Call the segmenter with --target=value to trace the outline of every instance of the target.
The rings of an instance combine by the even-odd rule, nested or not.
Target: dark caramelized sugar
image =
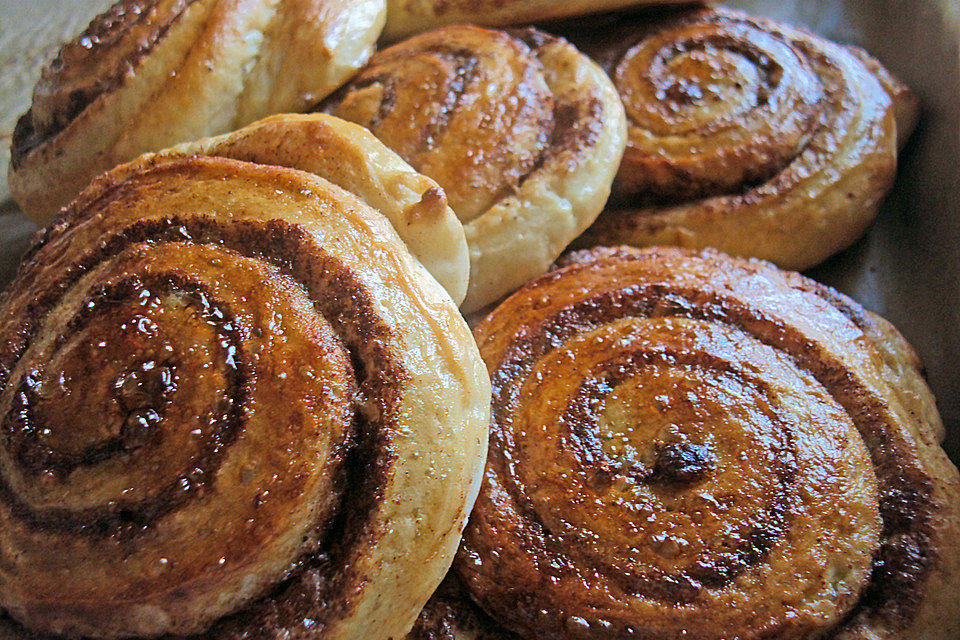
[[[111,388],[91,393],[59,387],[51,394],[40,390],[54,384],[43,379],[63,374],[35,370],[22,379],[13,409],[3,420],[5,447],[13,451],[19,472],[28,478],[51,474],[63,480],[77,468],[100,465],[116,457],[152,455],[163,436],[165,411],[176,388],[177,367],[167,364],[158,366],[153,357],[177,358],[177,354],[159,349],[157,354],[126,350],[131,346],[115,336],[102,336],[119,358],[134,357],[134,362],[115,378]],[[221,362],[215,363],[225,379],[223,398],[210,403],[215,410],[207,416],[209,424],[198,423],[204,442],[201,454],[168,484],[158,489],[152,498],[136,503],[117,502],[110,506],[76,510],[53,508],[35,509],[19,499],[5,475],[0,476],[0,497],[11,505],[18,517],[36,528],[86,535],[112,535],[119,529],[132,532],[151,526],[155,521],[187,502],[213,480],[221,460],[243,427],[244,408],[252,381],[235,316],[217,304],[200,285],[171,274],[168,278],[146,280],[134,276],[90,296],[67,325],[68,333],[57,337],[54,353],[61,348],[71,334],[82,333],[89,324],[129,305],[144,306],[176,294],[213,330]],[[101,414],[83,403],[100,395],[111,399]],[[56,422],[44,421],[44,413],[60,413],[63,402],[75,411],[69,415],[59,415]],[[78,435],[89,432],[93,441],[84,446],[75,442]],[[95,372],[88,372],[74,384],[86,384]],[[89,356],[101,361],[103,353]]]
[[[687,442],[670,443],[657,446],[655,463],[649,477],[650,481],[668,486],[680,486],[692,484],[703,480],[710,473],[715,470],[717,462],[714,454],[709,446]]]
[[[555,419],[570,435],[559,450],[570,453],[572,464],[558,461],[566,473],[590,475],[582,482],[603,497],[622,490],[623,463],[636,480],[663,496],[682,495],[725,471],[719,462],[724,442],[685,437],[655,440],[633,458],[611,459],[595,437],[603,402],[623,380],[640,374],[655,362],[684,363],[682,354],[661,345],[652,353],[634,352],[624,360],[593,363],[579,392],[547,391],[527,397],[522,385],[550,389],[551,353],[561,349],[571,357],[577,347],[567,346],[579,334],[591,335],[602,326],[631,318],[684,318],[742,331],[788,357],[812,377],[846,410],[867,446],[879,481],[879,508],[883,533],[867,591],[846,617],[846,621],[888,617],[902,629],[916,612],[923,582],[934,561],[927,532],[933,507],[928,478],[915,463],[899,433],[887,422],[885,402],[841,364],[838,358],[810,339],[799,329],[759,306],[738,298],[733,287],[719,284],[700,290],[656,280],[622,285],[580,297],[561,287],[561,296],[574,295],[573,302],[558,304],[550,299],[552,282],[619,261],[657,261],[657,254],[624,248],[577,252],[558,260],[558,270],[528,284],[523,297],[533,317],[503,348],[493,370],[493,412],[488,478],[497,478],[494,493],[480,499],[516,505],[523,520],[503,525],[496,515],[475,511],[456,566],[473,596],[504,627],[549,638],[564,638],[581,633],[604,637],[643,637],[641,621],[576,618],[564,602],[551,603],[549,612],[527,588],[539,578],[549,582],[575,575],[575,563],[611,577],[625,592],[679,604],[696,603],[705,592],[723,588],[778,547],[802,504],[792,488],[799,471],[791,442],[792,420],[771,414],[772,423],[785,425],[780,444],[771,449],[779,493],[770,494],[760,520],[739,522],[741,535],[722,540],[708,553],[695,558],[679,573],[636,572],[627,562],[608,567],[591,554],[592,539],[586,534],[580,539],[563,529],[563,518],[531,506],[540,488],[524,485],[516,479],[531,453],[518,445],[516,438],[526,438],[522,447],[533,447],[528,435],[513,435],[522,402],[565,403],[567,410]],[[493,540],[488,549],[476,535],[479,530],[486,536],[520,537],[529,558],[513,558],[512,542]],[[516,586],[489,593],[488,577],[515,572]],[[760,277],[761,267],[737,262],[747,280]],[[785,290],[810,288],[799,275],[793,281],[786,273]],[[477,330],[482,351],[486,340],[501,340]],[[754,380],[757,394],[765,395],[763,380]],[[744,385],[753,374],[735,373]],[[539,428],[522,418],[522,429]],[[708,362],[699,358],[688,364],[702,367]],[[665,413],[667,422],[687,419]],[[590,509],[588,500],[570,509]],[[851,309],[834,305],[849,318]],[[549,316],[540,314],[543,307],[553,309]],[[833,303],[823,292],[809,291]],[[549,455],[539,464],[551,465]],[[853,322],[862,325],[862,312]]]
[[[340,470],[333,484],[343,494],[330,519],[317,524],[318,547],[302,558],[277,588],[239,613],[219,621],[204,637],[221,639],[264,637],[283,632],[311,632],[350,612],[354,604],[350,595],[360,588],[354,566],[382,533],[374,517],[392,469],[393,432],[398,420],[399,389],[409,377],[391,349],[396,339],[379,315],[369,291],[348,266],[324,251],[306,231],[283,221],[224,221],[201,215],[137,221],[100,240],[30,302],[18,328],[0,348],[0,385],[6,385],[18,362],[36,341],[43,322],[84,275],[135,247],[148,251],[174,241],[218,248],[229,261],[236,255],[260,261],[297,281],[338,334],[354,362],[363,363],[355,372],[360,378],[354,401],[355,437],[332,453]],[[3,477],[0,496],[27,525],[68,533],[124,536],[145,533],[152,523],[191,497],[208,491],[216,467],[244,422],[249,384],[243,340],[249,338],[235,316],[199,284],[170,273],[157,281],[134,276],[94,293],[68,328],[74,335],[119,309],[140,307],[140,302],[175,296],[202,322],[212,326],[226,381],[222,420],[217,421],[197,465],[147,501],[79,511],[37,510],[25,505]],[[148,349],[131,352],[125,365],[109,375],[104,394],[124,419],[112,425],[96,456],[85,450],[66,458],[46,453],[40,416],[32,414],[37,404],[27,397],[26,411],[14,411],[3,434],[10,440],[12,426],[23,466],[69,474],[62,466],[95,463],[94,457],[141,457],[163,442],[164,420],[186,385],[178,357],[162,357]],[[75,208],[38,238],[20,275],[39,266],[46,246],[66,240],[73,221],[112,202],[136,197],[138,181],[180,171],[182,162],[171,162],[110,186]],[[126,318],[145,334],[155,334],[155,328],[141,322],[146,314],[133,313]],[[36,366],[31,382],[48,374]],[[21,637],[42,637],[19,627]],[[20,289],[29,285],[29,278],[20,277]]]

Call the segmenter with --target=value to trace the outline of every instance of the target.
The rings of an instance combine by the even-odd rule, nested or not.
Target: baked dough
[[[734,259],[712,250],[618,248],[577,252],[499,305],[474,331],[493,383],[490,450],[483,485],[454,566],[457,573],[431,601],[410,638],[556,639],[659,638],[664,639],[777,638],[883,639],[950,638],[960,633],[960,478],[940,447],[944,430],[914,351],[891,325],[835,291],[763,262]]]
[[[712,246],[737,255],[765,258],[789,269],[808,269],[855,242],[870,225],[895,176],[898,138],[901,145],[915,124],[918,106],[914,95],[864,52],[827,41],[811,33],[730,10],[704,8],[664,14],[655,20],[634,15],[608,18],[589,29],[579,28],[574,42],[600,62],[614,80],[626,108],[629,134],[627,148],[614,187],[614,198],[595,224],[576,244],[580,247],[622,244],[640,246],[669,244],[695,248]]]
[[[218,157],[145,157],[100,176],[37,238],[13,283],[0,297],[0,605],[6,614],[0,632],[4,640],[191,636],[211,640],[297,636],[386,640],[403,636],[449,567],[476,492],[486,450],[490,384],[470,332],[448,295],[411,255],[386,219],[360,199],[314,174]]]
[[[686,2],[688,0],[387,0],[388,16],[383,35],[384,40],[393,42],[417,33],[441,26],[463,23],[491,26],[508,26],[600,12],[631,6],[649,4],[673,4]]]
[[[545,271],[562,250],[593,221],[604,205],[625,144],[625,124],[622,106],[610,81],[599,68],[567,42],[532,29],[510,32],[458,25],[428,32],[377,53],[366,68],[322,106],[323,110],[366,127],[418,171],[438,181],[464,227],[470,251],[470,283],[462,309],[466,314],[499,299]]]
[[[44,71],[34,91],[32,107],[19,121],[13,137],[9,178],[11,192],[23,211],[43,226],[96,175],[145,152],[158,150],[182,142],[227,132],[274,113],[306,110],[348,79],[370,56],[385,19],[385,0],[120,0],[59,52],[58,56]]]
[[[368,131],[357,125],[326,114],[281,114],[264,119],[235,132],[178,146],[158,153],[160,157],[182,157],[196,155],[220,156],[260,164],[284,166],[313,173],[352,193],[388,218],[396,231],[412,252],[458,304],[464,300],[469,276],[469,255],[462,225],[448,205],[444,193],[434,181],[416,172]]]

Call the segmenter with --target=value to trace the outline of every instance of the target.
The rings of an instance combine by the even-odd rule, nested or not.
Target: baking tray
[[[834,286],[895,323],[921,354],[947,428],[946,449],[955,462],[960,461],[960,208],[960,4],[955,0],[737,0],[725,3],[762,15],[806,26],[830,38],[865,47],[919,93],[924,107],[920,126],[902,155],[897,182],[869,233],[853,247],[808,273],[814,278]],[[30,90],[43,63],[53,56],[59,43],[78,31],[96,13],[111,4],[110,0],[30,0],[0,0],[0,132],[0,168],[5,176],[10,134],[16,117],[28,107]],[[12,278],[19,259],[36,228],[7,199],[5,177],[0,182],[0,287]]]

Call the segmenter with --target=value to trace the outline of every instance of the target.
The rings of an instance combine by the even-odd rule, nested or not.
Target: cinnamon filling
[[[580,633],[606,639],[627,635],[669,637],[697,628],[698,637],[729,637],[738,609],[720,605],[745,585],[758,593],[767,579],[778,598],[751,605],[752,630],[772,636],[801,619],[823,634],[843,629],[853,619],[887,617],[901,625],[917,607],[916,596],[932,560],[923,550],[931,507],[927,481],[901,454],[901,439],[884,420],[883,401],[859,384],[829,352],[775,313],[738,297],[737,286],[724,287],[725,275],[697,290],[690,279],[702,271],[698,255],[623,249],[578,253],[507,301],[475,330],[486,360],[493,363],[493,417],[487,479],[455,566],[472,597],[507,632],[558,638]],[[846,551],[828,561],[823,585],[788,586],[791,577],[823,573],[821,553],[842,548]],[[696,264],[688,275],[667,276],[684,258]],[[894,457],[910,477],[896,484]],[[799,385],[810,394],[790,400]],[[865,477],[874,485],[863,492]]]
[[[466,223],[485,212],[489,207],[515,191],[551,158],[566,151],[576,154],[596,141],[600,131],[598,97],[578,104],[556,100],[548,87],[538,55],[557,40],[532,28],[504,32],[465,27],[450,27],[416,37],[377,54],[362,75],[319,106],[324,111],[364,125],[417,170],[440,182],[459,218]]]
[[[198,0],[121,0],[93,20],[84,32],[62,47],[57,56],[44,70],[34,91],[32,108],[19,119],[12,138],[11,159],[14,169],[19,168],[28,154],[61,133],[89,106],[102,95],[107,95],[122,86],[180,18]]]
[[[84,276],[114,262],[166,250],[172,242],[223,253],[229,261],[257,260],[278,272],[280,290],[296,281],[345,344],[358,385],[345,401],[352,407],[352,436],[331,450],[330,509],[318,505],[318,520],[305,543],[305,553],[284,571],[282,580],[236,613],[220,619],[204,636],[233,639],[247,633],[251,625],[293,629],[310,619],[323,624],[348,614],[353,604],[341,596],[355,587],[349,568],[365,553],[361,540],[376,533],[370,529],[384,484],[389,481],[400,382],[408,377],[389,350],[392,339],[363,284],[341,263],[310,243],[301,229],[279,221],[220,223],[201,216],[139,221],[100,241],[39,295],[14,336],[0,351],[0,386],[5,386],[31,349],[53,349],[51,365],[27,367],[3,421],[3,445],[17,466],[0,474],[0,497],[18,521],[40,533],[109,539],[140,554],[142,538],[179,509],[217,497],[222,466],[254,410],[249,401],[267,381],[253,377],[250,351],[261,337],[243,319],[251,310],[230,308],[206,285],[174,270],[162,275],[129,275],[90,292],[63,333],[51,341],[38,331]],[[168,457],[190,459],[186,469],[159,467],[152,481],[135,489],[136,500],[121,499],[102,506],[69,509],[45,504],[42,495],[48,476],[70,482],[91,467],[146,469],[159,450],[174,447]],[[195,448],[173,443],[173,424],[188,422],[195,388],[211,409],[201,410],[193,433],[175,435]],[[96,207],[135,196],[137,176],[85,204]],[[283,502],[283,496],[262,490],[252,508],[266,514]],[[51,228],[31,253],[36,256],[66,228]],[[225,566],[243,560],[232,557],[243,549],[224,549]],[[69,393],[67,403],[60,401],[67,389],[81,386],[94,393]],[[176,162],[153,169],[154,174],[178,170]],[[17,477],[37,479],[24,485]]]

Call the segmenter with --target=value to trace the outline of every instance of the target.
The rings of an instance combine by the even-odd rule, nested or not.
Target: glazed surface
[[[408,252],[385,218],[348,192],[310,173],[219,158],[144,158],[102,176],[35,242],[16,280],[0,299],[4,319],[0,329],[0,415],[4,424],[0,452],[0,604],[13,620],[3,628],[8,637],[245,637],[253,630],[337,638],[402,637],[448,567],[476,490],[486,443],[488,381],[468,330],[451,299]]]
[[[31,109],[19,120],[12,141],[9,179],[12,194],[26,214],[40,224],[46,224],[98,174],[146,152],[159,150],[177,143],[230,131],[273,113],[303,111],[338,87],[369,58],[384,21],[385,0],[121,0],[91,22],[87,29],[66,45],[45,69],[34,91]]]
[[[464,227],[471,256],[471,279],[463,309],[467,314],[493,302],[544,271],[569,243],[593,221],[602,208],[625,143],[623,110],[612,85],[600,69],[567,42],[532,29],[507,32],[469,26],[453,26],[430,31],[378,52],[356,78],[322,105],[327,112],[364,126],[415,168],[439,183]]]
[[[608,16],[587,27],[570,25],[570,38],[600,63],[615,82],[628,117],[628,145],[613,188],[614,197],[595,225],[578,241],[578,246],[630,244],[638,247],[663,244],[698,248],[713,246],[732,254],[767,259],[787,269],[807,269],[852,244],[870,225],[895,176],[897,147],[909,136],[919,111],[915,96],[866,53],[782,24],[730,10],[703,8],[633,15]]]
[[[958,626],[948,612],[958,602],[958,555],[951,542],[960,530],[958,474],[941,450],[942,426],[911,349],[891,326],[832,290],[762,262],[733,259],[713,251],[619,248],[578,252],[501,304],[474,329],[493,383],[491,445],[483,486],[454,567],[469,597],[448,586],[424,612],[413,637],[664,638],[907,638],[948,637]]]

